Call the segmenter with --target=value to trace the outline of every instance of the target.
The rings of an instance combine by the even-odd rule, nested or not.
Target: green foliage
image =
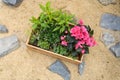
[[[41,4],[39,5],[41,10],[42,10],[42,11],[39,16],[38,18],[33,17],[29,20],[33,23],[32,28],[32,35],[30,39],[30,42],[29,43],[33,45],[37,46],[44,49],[54,49],[54,52],[64,55],[68,54],[67,53],[65,48],[61,46],[58,46],[59,43],[60,45],[60,37],[64,31],[69,29],[69,31],[71,27],[69,26],[69,22],[70,23],[74,24],[74,20],[73,18],[74,16],[65,12],[64,12],[61,10],[56,10],[51,8],[50,6],[50,2],[47,2],[45,6]]]
[[[35,30],[38,26],[40,24],[39,20],[34,17],[31,17],[33,18],[29,20],[33,23],[35,24],[32,25],[32,29]]]
[[[36,40],[36,36],[34,35],[32,35],[30,39],[30,42],[28,43],[34,44]]]
[[[64,56],[68,55],[67,50],[66,48],[60,45],[56,46],[54,46],[53,51],[62,55],[66,55]]]
[[[95,31],[91,29],[89,25],[84,27],[88,28],[87,29],[91,37],[92,35],[93,37],[94,32]]]
[[[48,42],[46,41],[38,41],[37,47],[38,46],[44,49],[49,49],[49,45],[50,46]]]

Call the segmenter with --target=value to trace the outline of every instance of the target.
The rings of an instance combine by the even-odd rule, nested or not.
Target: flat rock
[[[112,34],[108,33],[109,32],[106,32],[102,33],[101,39],[103,43],[107,46],[108,46],[114,43],[115,41],[115,39]]]
[[[105,6],[111,4],[116,4],[116,1],[114,0],[98,0],[101,4]]]
[[[84,71],[85,62],[81,62],[83,63],[79,64],[78,69],[79,74],[82,75]]]
[[[110,49],[116,57],[120,57],[120,42],[114,45],[115,46],[110,47]]]
[[[20,4],[23,0],[2,0],[4,3],[10,5],[15,6],[19,6]]]
[[[57,60],[51,65],[50,65],[48,69],[53,72],[56,73],[64,78],[64,80],[70,80],[70,71],[68,69],[61,61]]]
[[[0,25],[0,33],[7,33],[8,31],[8,30],[4,25]]]
[[[0,57],[4,56],[16,49],[20,46],[19,41],[17,37],[18,36],[13,35],[8,37],[2,38],[0,38]]]
[[[100,25],[102,28],[113,30],[120,30],[120,17],[112,14],[106,13],[104,13],[101,18]]]

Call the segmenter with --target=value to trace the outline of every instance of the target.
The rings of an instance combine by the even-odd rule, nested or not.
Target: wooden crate
[[[26,43],[27,47],[31,50],[33,50],[40,53],[50,56],[51,56],[58,59],[72,63],[77,65],[81,63],[83,59],[83,55],[81,56],[81,60],[79,61],[80,60],[75,60],[73,59],[59,54],[49,51],[43,49],[29,44],[29,41],[30,37],[29,37]]]

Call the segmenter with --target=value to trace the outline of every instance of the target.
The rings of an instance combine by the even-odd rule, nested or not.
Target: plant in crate
[[[74,19],[74,16],[65,12],[61,10],[56,10],[51,8],[50,6],[50,2],[47,2],[45,6],[44,6],[40,4],[40,9],[41,7],[42,11],[38,18],[32,17],[31,22],[33,23],[32,27],[32,31],[31,36],[29,42],[29,44],[46,50],[49,50],[58,54],[80,60],[80,55],[85,53],[89,53],[89,47],[91,47],[95,45],[96,43],[93,37],[93,35],[94,31],[88,26],[84,25],[82,19],[77,25]]]

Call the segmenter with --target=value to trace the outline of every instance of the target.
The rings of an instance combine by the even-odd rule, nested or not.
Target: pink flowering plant
[[[79,56],[82,54],[86,54],[89,53],[89,47],[92,47],[96,45],[96,42],[93,36],[94,32],[90,27],[91,26],[88,26],[84,25],[83,21],[81,20],[80,19],[79,24],[73,26],[70,30],[71,31],[68,30],[64,31],[63,36],[62,34],[60,38],[61,42],[61,44],[65,49],[66,47],[66,51],[64,52],[68,53],[65,55],[71,55],[73,57],[78,57],[79,60]]]

